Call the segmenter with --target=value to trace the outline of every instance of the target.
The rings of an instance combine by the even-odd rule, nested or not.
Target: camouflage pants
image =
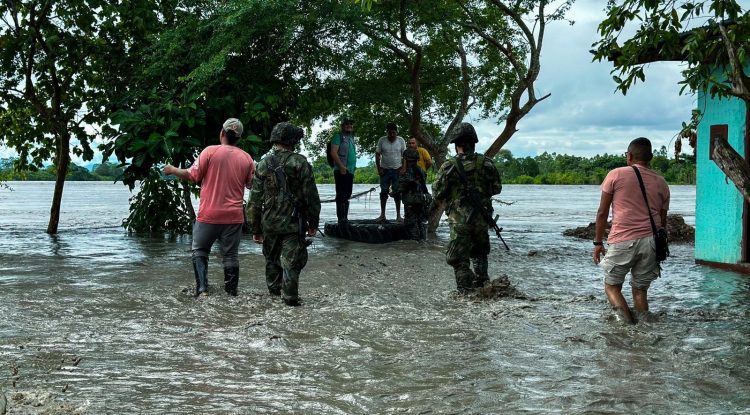
[[[404,205],[404,224],[406,232],[410,239],[417,240],[426,240],[426,223],[427,219],[422,205]]]
[[[488,262],[487,257],[490,251],[488,228],[486,225],[471,225],[450,223],[450,229],[451,233],[446,255],[446,262],[454,268],[457,288],[460,292],[469,292],[484,285],[489,280],[488,271]],[[470,269],[472,264],[474,269]]]
[[[296,233],[290,234],[264,235],[263,254],[266,260],[266,281],[269,291],[273,294],[281,294],[285,300],[298,300],[298,293],[299,275],[307,262],[308,256],[304,237]]]

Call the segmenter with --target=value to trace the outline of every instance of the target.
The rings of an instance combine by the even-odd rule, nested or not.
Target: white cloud
[[[550,97],[536,105],[528,115],[522,119],[515,134],[505,147],[516,155],[535,155],[545,151],[589,156],[595,154],[624,152],[631,139],[641,136],[649,137],[656,148],[668,144],[679,131],[682,121],[688,121],[696,99],[691,95],[679,96],[680,65],[676,63],[653,63],[646,70],[646,82],[637,84],[630,89],[627,96],[615,91],[615,84],[610,73],[612,66],[610,62],[592,62],[591,44],[598,39],[596,27],[604,17],[604,2],[588,0],[576,2],[568,15],[576,22],[572,27],[565,22],[554,22],[547,26],[541,58],[541,72],[536,85],[537,97],[551,92]],[[503,127],[490,120],[476,122],[478,133],[482,138],[478,147],[480,151],[486,149]]]

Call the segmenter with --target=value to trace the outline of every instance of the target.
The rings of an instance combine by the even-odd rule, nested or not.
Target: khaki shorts
[[[656,259],[655,246],[653,235],[642,238],[609,245],[607,252],[600,264],[605,273],[605,283],[611,285],[618,285],[623,284],[626,274],[630,271],[632,276],[630,286],[640,289],[648,289],[651,283],[660,276],[661,270],[659,263]]]

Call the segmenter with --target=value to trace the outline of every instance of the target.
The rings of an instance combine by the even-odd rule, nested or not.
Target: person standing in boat
[[[334,177],[336,196],[336,211],[338,222],[345,222],[348,220],[349,200],[352,194],[357,157],[353,129],[353,120],[349,118],[344,118],[341,125],[341,130],[334,134],[331,144],[330,154],[333,160]]]
[[[386,221],[385,208],[390,191],[395,189],[398,183],[399,176],[404,172],[403,159],[403,153],[406,149],[406,144],[404,139],[398,135],[398,129],[395,123],[392,122],[387,124],[386,129],[387,135],[380,138],[377,144],[375,158],[378,174],[380,177],[380,185],[381,189],[380,198],[380,206],[381,210],[380,215],[375,221],[378,223]],[[401,216],[401,202],[398,197],[394,197],[395,206],[397,215],[396,221],[402,224],[403,220]]]
[[[414,240],[422,240],[426,239],[426,229],[427,213],[431,201],[431,197],[426,186],[426,173],[417,165],[421,155],[415,148],[409,148],[404,151],[403,155],[406,165],[406,170],[404,174],[399,177],[397,189],[393,194],[395,199],[397,197],[401,199],[404,205],[404,226],[409,237]]]
[[[446,262],[454,268],[457,288],[460,293],[469,293],[483,286],[489,281],[488,268],[488,256],[490,249],[488,225],[466,196],[469,191],[477,191],[484,208],[492,212],[491,196],[501,193],[502,187],[499,172],[490,159],[481,154],[475,152],[475,144],[479,141],[474,128],[470,123],[461,123],[448,133],[447,137],[455,146],[456,156],[443,164],[433,185],[433,199],[440,201],[445,201],[451,236],[447,247]],[[473,272],[470,267],[473,262]]]
[[[300,274],[308,260],[306,236],[313,236],[317,231],[321,206],[312,168],[304,156],[294,151],[295,146],[304,136],[303,130],[287,122],[282,122],[273,127],[269,141],[275,146],[260,162],[256,170],[247,210],[254,241],[263,245],[263,252],[266,262],[265,273],[268,290],[273,295],[281,295],[285,304],[292,306],[299,305],[298,287]]]

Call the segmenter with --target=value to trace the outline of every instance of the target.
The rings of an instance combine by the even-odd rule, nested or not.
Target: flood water
[[[506,275],[527,298],[478,301],[455,296],[452,269],[443,262],[448,235],[445,222],[427,243],[404,241],[382,245],[369,245],[323,237],[316,238],[299,288],[304,305],[293,308],[266,294],[261,249],[246,236],[240,249],[240,297],[228,298],[221,291],[221,263],[212,253],[208,279],[219,291],[200,302],[190,295],[194,282],[190,260],[190,237],[166,238],[128,236],[119,225],[128,212],[129,191],[120,184],[73,182],[66,184],[59,236],[45,235],[53,183],[9,183],[14,191],[0,189],[0,388],[7,399],[9,413],[67,412],[120,414],[267,413],[355,414],[428,413],[750,413],[750,279],[744,275],[694,265],[692,245],[674,245],[662,275],[648,292],[654,319],[628,327],[614,318],[604,297],[602,273],[591,261],[591,242],[562,236],[562,230],[593,222],[600,192],[596,186],[505,186],[501,199],[512,205],[495,205],[511,252],[505,252],[493,236],[490,275]],[[688,223],[694,224],[695,187],[672,186],[672,212],[684,215]],[[355,200],[350,218],[375,218],[379,212],[377,194]],[[323,219],[335,218],[334,203],[323,204]],[[333,197],[333,186],[321,185],[321,198]],[[354,192],[372,187],[361,185]]]

